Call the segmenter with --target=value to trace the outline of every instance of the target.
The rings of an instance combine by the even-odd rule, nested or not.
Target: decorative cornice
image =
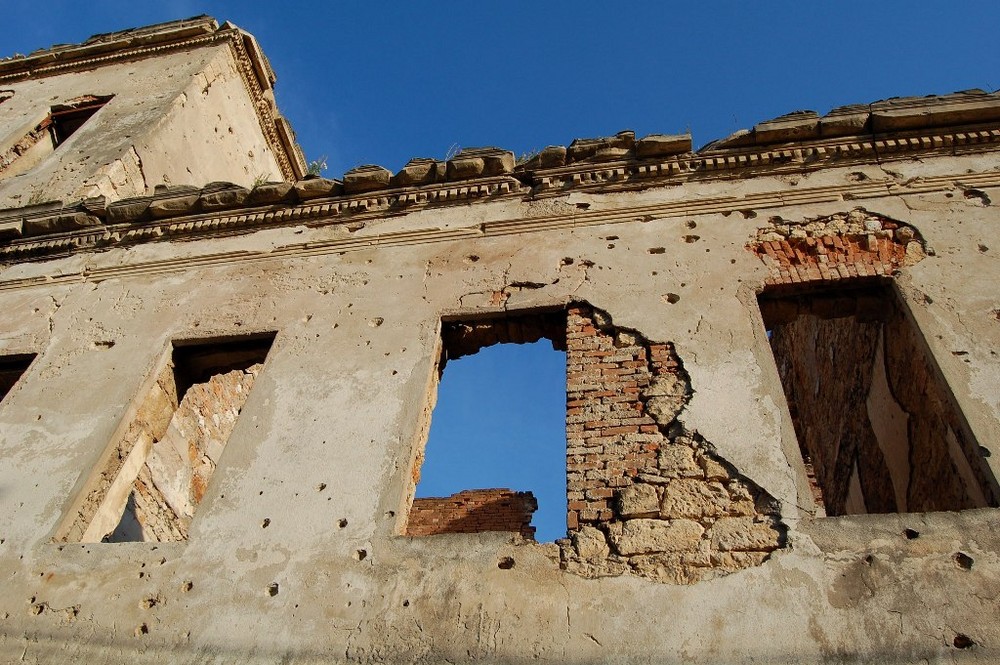
[[[208,215],[194,215],[141,226],[96,227],[92,230],[29,241],[37,253],[48,256],[121,244],[108,234],[132,232],[131,242],[180,238],[196,234],[225,235],[243,233],[270,225],[342,225],[350,235],[322,240],[294,243],[257,252],[242,250],[145,261],[25,278],[0,279],[0,291],[7,290],[111,279],[126,276],[159,274],[232,264],[340,254],[379,248],[508,236],[700,215],[741,213],[748,217],[760,211],[792,205],[805,205],[880,198],[900,194],[915,194],[952,191],[959,183],[964,187],[1000,187],[1000,171],[977,174],[952,174],[920,179],[901,184],[891,180],[854,182],[841,185],[753,193],[740,196],[711,197],[590,211],[578,209],[569,214],[499,220],[461,228],[421,228],[386,232],[368,231],[366,222],[386,215],[374,209],[353,213],[345,201],[319,200],[284,208],[263,208]],[[520,193],[510,181],[505,196],[520,197]],[[441,198],[450,201],[453,193],[442,189]],[[382,196],[369,197],[377,207]],[[28,250],[28,244],[20,243],[22,250]]]
[[[81,44],[55,47],[38,51],[26,56],[18,56],[0,61],[0,84],[52,76],[159,55],[167,52],[211,46],[225,42],[229,44],[245,87],[256,111],[261,129],[285,179],[295,180],[304,176],[306,169],[305,161],[288,124],[277,112],[271,98],[264,93],[273,87],[276,77],[252,36],[228,22],[219,27],[212,17],[202,16],[186,20],[95,36]]]

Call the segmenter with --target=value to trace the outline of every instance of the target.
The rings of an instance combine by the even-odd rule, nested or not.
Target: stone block
[[[193,211],[200,197],[199,193],[191,193],[178,196],[172,196],[169,198],[156,198],[149,203],[148,210],[148,214],[155,219],[171,217],[187,214]]]
[[[749,551],[769,551],[777,548],[780,544],[781,535],[769,517],[765,521],[759,522],[750,517],[726,517],[716,521],[711,530],[711,541],[713,549],[724,551],[740,550]]]
[[[76,230],[93,226],[101,225],[101,219],[83,212],[74,212],[70,213],[37,218],[24,218],[22,233],[27,236]]]
[[[635,133],[630,130],[625,130],[611,137],[589,138],[582,138],[574,140],[569,147],[567,153],[567,162],[580,161],[593,158],[603,151],[603,155],[609,155],[607,151],[611,150],[627,152],[635,146]]]
[[[807,110],[793,112],[755,126],[753,132],[755,141],[760,144],[795,141],[815,137],[818,133],[818,113]]]
[[[343,183],[345,194],[355,194],[389,188],[392,177],[392,172],[378,165],[362,165],[345,173]]]
[[[675,442],[664,445],[658,452],[657,463],[661,475],[674,478],[687,477],[703,477],[703,471],[696,462],[693,449],[685,444]]]
[[[474,178],[482,176],[485,169],[485,161],[479,157],[457,157],[447,162],[447,169],[446,176],[448,180],[458,180]]]
[[[254,187],[247,199],[247,203],[252,205],[271,204],[286,201],[291,197],[291,193],[293,189],[293,184],[286,182],[267,182]]]
[[[341,184],[337,181],[319,177],[312,178],[308,177],[294,183],[292,186],[299,200],[307,200],[317,198],[335,196],[340,193]]]
[[[583,526],[578,531],[573,534],[572,539],[574,549],[577,555],[583,560],[594,563],[603,561],[610,555],[610,549],[608,545],[604,534],[600,529],[590,526]]]
[[[230,183],[209,183],[202,191],[199,201],[199,205],[202,211],[211,211],[242,206],[250,194],[250,190]]]
[[[540,169],[557,168],[566,165],[567,150],[565,146],[548,146],[521,165],[524,170],[531,171]]]
[[[681,519],[669,521],[653,519],[634,519],[623,522],[621,531],[614,543],[617,550],[623,555],[647,554],[659,552],[678,552],[696,550],[704,531],[703,526],[691,520]]]
[[[398,186],[416,186],[433,183],[436,179],[437,169],[436,170],[437,163],[435,160],[426,158],[413,158],[394,176],[394,183]]]
[[[725,480],[730,477],[729,473],[725,467],[719,462],[711,458],[706,455],[702,455],[698,460],[699,465],[703,470],[705,474],[705,478],[709,480]]]
[[[652,134],[637,141],[635,147],[636,156],[640,159],[662,157],[686,153],[692,151],[691,134],[672,135]]]
[[[123,199],[117,202],[110,204],[107,209],[107,223],[112,224],[138,221],[144,217],[151,201],[151,198],[133,198],[129,199]]]
[[[620,516],[625,518],[640,517],[649,517],[656,516],[659,511],[659,498],[655,488],[650,485],[641,483],[622,488],[618,494],[617,511]]]
[[[716,482],[707,482],[700,479],[682,478],[671,482],[665,487],[662,501],[660,507],[660,516],[669,519],[682,517],[687,518],[697,518],[718,516],[727,514],[729,500],[729,496],[724,487]]]

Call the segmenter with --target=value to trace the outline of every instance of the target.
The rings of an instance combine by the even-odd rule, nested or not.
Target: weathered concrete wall
[[[52,106],[85,95],[114,95],[113,99],[65,142],[23,174],[6,177],[0,172],[0,208],[13,208],[56,200],[71,201],[102,195],[112,200],[149,194],[160,184],[202,184],[212,181],[227,181],[250,186],[255,180],[281,179],[281,171],[265,138],[229,46],[223,43],[129,62],[112,63],[100,68],[2,84],[14,94],[0,106],[0,155],[27,136],[45,118]]]
[[[173,661],[636,662],[996,661],[1000,632],[995,610],[1000,587],[1000,519],[995,508],[943,513],[817,518],[756,299],[773,272],[748,246],[773,215],[800,224],[860,209],[913,226],[935,253],[912,265],[899,265],[895,283],[995,476],[1000,458],[1000,327],[996,303],[995,212],[982,198],[963,196],[963,177],[997,172],[1000,158],[987,154],[894,161],[891,169],[863,166],[603,194],[576,192],[534,200],[507,198],[344,224],[276,228],[239,236],[134,246],[5,267],[0,273],[0,349],[40,355],[0,405],[0,607],[2,660]],[[682,429],[712,444],[712,454],[777,502],[786,540],[765,561],[728,575],[677,586],[628,574],[591,579],[561,567],[558,549],[492,533],[402,537],[437,364],[441,318],[564,306],[583,301],[607,313],[615,326],[672,348],[690,383],[690,399],[676,419]],[[279,331],[183,543],[52,543],[57,527],[109,445],[132,400],[156,369],[171,340]],[[982,177],[978,189],[1000,201],[1000,184]]]

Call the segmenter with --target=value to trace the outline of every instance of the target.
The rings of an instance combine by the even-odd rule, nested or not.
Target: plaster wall
[[[852,197],[855,168],[612,194],[578,194],[527,202],[511,199],[371,220],[352,231],[340,224],[267,230],[243,236],[137,246],[7,267],[0,272],[0,350],[40,354],[0,406],[0,621],[0,660],[118,662],[532,662],[996,662],[1000,633],[995,617],[1000,585],[1000,518],[995,508],[942,513],[817,518],[756,300],[768,270],[745,246],[771,215],[797,221],[863,207],[917,228],[935,253],[895,277],[900,291],[994,472],[1000,474],[1000,328],[995,291],[994,209],[964,195],[960,174],[1000,169],[996,153],[860,168],[895,194]],[[690,377],[693,397],[679,419],[714,445],[716,453],[779,502],[789,542],[758,567],[688,585],[672,585],[626,576],[587,579],[559,569],[555,545],[522,543],[500,533],[402,537],[413,461],[422,445],[442,316],[557,306],[583,300],[654,342],[671,342]],[[52,539],[132,403],[172,341],[278,331],[183,543],[53,544]],[[657,204],[795,190],[798,203],[738,212],[655,213]],[[554,216],[565,222],[485,235],[482,224]],[[385,240],[397,232],[444,230],[437,240]],[[907,191],[918,178],[948,175],[951,185]],[[51,285],[25,287],[20,278],[55,277]],[[603,213],[641,207],[643,214],[612,217]],[[366,238],[371,244],[325,245],[329,241]]]
[[[265,179],[280,177],[280,169],[263,135],[229,47],[224,44],[164,54],[154,60],[118,62],[90,70],[1,84],[0,88],[14,93],[0,107],[0,151],[20,140],[46,117],[51,107],[84,95],[114,95],[113,99],[61,145],[25,173],[0,179],[0,208],[13,208],[56,200],[71,201],[102,195],[111,200],[151,194],[157,184],[199,184],[219,180],[250,186],[259,176]]]

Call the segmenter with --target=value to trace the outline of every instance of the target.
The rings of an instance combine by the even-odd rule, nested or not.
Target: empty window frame
[[[86,95],[52,107],[46,117],[30,131],[11,145],[0,147],[0,178],[18,175],[32,169],[64,142],[111,100],[113,96],[102,96]]]
[[[533,540],[538,525],[540,540],[552,540],[565,535],[566,494],[565,447],[565,355],[566,315],[564,311],[549,311],[475,320],[443,321],[438,377],[442,383],[425,451],[418,452],[413,481],[420,479],[408,516],[405,533],[412,536],[505,530]],[[535,526],[531,519],[539,503],[533,492],[537,492],[543,506]],[[466,489],[479,477],[486,488]],[[451,491],[450,496],[429,496]]]
[[[187,539],[189,525],[206,489],[273,341],[274,333],[218,342],[175,342],[168,359],[146,384],[123,421],[108,452],[56,539],[71,542],[175,541]]]
[[[0,356],[0,401],[3,400],[27,369],[30,364],[35,357],[35,354],[16,354],[18,355]]]
[[[954,510],[997,505],[998,488],[977,443],[916,326],[890,280],[852,280],[834,289],[815,288],[789,295],[765,291],[758,300],[815,498],[829,515]]]

